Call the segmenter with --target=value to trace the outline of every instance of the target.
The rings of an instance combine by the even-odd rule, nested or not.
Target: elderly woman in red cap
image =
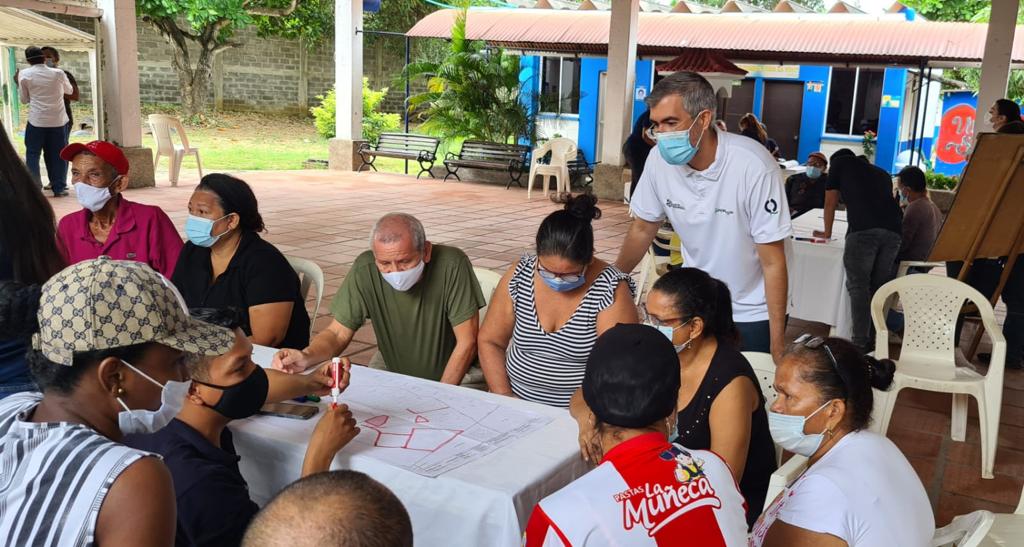
[[[105,256],[120,260],[132,260],[145,263],[168,278],[172,276],[183,242],[169,217],[159,207],[132,202],[124,198],[122,193],[128,186],[129,163],[123,152],[114,144],[103,141],[93,141],[86,144],[74,143],[61,150],[61,159],[71,162],[72,180],[76,196],[83,209],[63,217],[58,224],[58,235],[70,264]]]
[[[792,175],[784,183],[792,217],[794,218],[812,209],[823,208],[827,179],[828,162],[826,156],[820,152],[812,152],[808,157],[805,172]]]

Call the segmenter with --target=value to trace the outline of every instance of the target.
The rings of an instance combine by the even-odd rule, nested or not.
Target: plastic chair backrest
[[[902,305],[905,322],[899,361],[910,361],[929,365],[933,371],[939,372],[941,367],[951,378],[955,375],[956,357],[955,333],[957,318],[966,300],[976,305],[987,333],[993,341],[993,363],[1005,361],[1005,345],[1000,328],[996,322],[992,306],[984,296],[969,285],[948,277],[933,275],[909,275],[892,280],[879,288],[872,299],[871,308],[872,319],[877,333],[875,356],[879,358],[889,358],[888,333],[885,321],[885,303],[891,295],[898,294]],[[988,376],[997,370],[1001,384],[1002,366],[991,366]]]
[[[484,296],[486,305],[480,310],[479,319],[482,324],[494,292],[501,281],[502,275],[490,270],[478,267],[474,267],[473,269]]]
[[[323,295],[324,287],[324,274],[319,265],[312,261],[304,258],[294,257],[286,257],[290,265],[300,277],[300,292],[304,300],[308,298],[310,287],[315,288],[316,292],[316,299],[310,324],[312,333],[312,327],[316,320]]]
[[[154,138],[156,143],[157,152],[161,154],[174,156],[174,145],[171,133],[171,129],[170,116],[155,114],[148,115],[148,121]]]
[[[773,358],[770,353],[756,352],[743,352],[742,354],[749,362],[758,380],[761,391],[765,399],[765,408],[769,408],[776,398],[777,393],[773,385],[776,368]]]
[[[576,143],[570,139],[564,138],[551,139],[548,143],[552,152],[551,165],[567,165],[567,162],[575,158],[577,147]]]

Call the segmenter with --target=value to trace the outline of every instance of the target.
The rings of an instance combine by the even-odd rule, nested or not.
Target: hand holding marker
[[[341,357],[333,357],[331,367],[333,378],[333,384],[331,390],[332,401],[331,406],[332,409],[336,408],[339,402],[340,390],[340,381]]]

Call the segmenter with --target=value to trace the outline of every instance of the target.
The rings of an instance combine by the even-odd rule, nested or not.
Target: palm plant
[[[410,111],[418,111],[422,121],[421,130],[450,142],[468,139],[505,143],[520,139],[534,140],[533,112],[525,102],[520,86],[520,70],[519,57],[508,54],[500,49],[487,49],[481,42],[474,42],[466,38],[466,21],[468,9],[464,4],[453,26],[449,51],[441,62],[422,61],[410,64],[404,69],[408,78],[427,78],[427,91],[409,98]]]

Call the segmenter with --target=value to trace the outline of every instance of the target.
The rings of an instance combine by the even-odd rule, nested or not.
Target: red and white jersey
[[[527,526],[525,541],[526,547],[638,546],[741,546],[747,543],[746,503],[726,463],[711,451],[691,450],[668,443],[663,434],[651,433],[630,439],[611,450],[598,467],[564,488],[542,500],[534,510]]]

